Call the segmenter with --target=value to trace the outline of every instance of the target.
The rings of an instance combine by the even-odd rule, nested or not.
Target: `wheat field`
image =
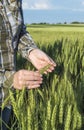
[[[24,89],[19,91],[20,90],[15,90],[13,93],[9,88],[9,94],[8,98],[3,105],[7,103],[9,99],[13,107],[13,114],[11,118],[11,128],[8,129],[11,130],[84,130],[84,25],[28,25],[28,27],[27,28],[39,48],[45,52],[55,61],[57,65],[54,71],[51,73],[47,75],[43,75],[43,82],[39,89],[28,90]],[[17,70],[23,68],[30,70],[35,70],[35,69],[32,64],[28,62],[24,59],[18,54],[17,57]],[[43,73],[43,70],[40,72]]]

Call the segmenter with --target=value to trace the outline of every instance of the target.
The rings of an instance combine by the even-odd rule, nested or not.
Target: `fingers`
[[[43,58],[43,59],[46,63],[50,64],[55,67],[56,65],[56,63],[51,59],[53,58],[50,58],[46,53],[44,57]]]
[[[56,67],[51,64],[48,64],[45,66],[41,69],[40,68],[40,72],[43,71],[41,72],[46,74],[52,72],[55,68]]]
[[[40,66],[41,69],[48,65],[50,66],[43,72],[46,74],[51,72],[55,69],[56,65],[56,63],[48,56],[46,56],[42,61],[41,59]],[[44,61],[44,59],[45,59],[45,60]]]
[[[50,73],[54,70],[54,67],[51,67],[49,68],[45,71],[44,72],[45,74]]]
[[[42,80],[36,81],[31,81],[33,80],[29,81],[25,81],[25,83],[24,83],[27,88],[33,88],[33,86],[37,86],[36,87],[40,86],[40,85],[42,82]]]
[[[48,55],[49,61],[48,63],[52,65],[50,66],[56,67],[56,64]]]
[[[52,72],[53,71],[55,67],[52,65],[47,69],[47,72]]]
[[[40,87],[40,85],[30,85],[26,88],[31,89],[32,89]]]
[[[19,89],[21,90],[23,87],[29,88],[27,89],[35,88],[39,87],[42,82],[42,75],[38,72],[23,70],[21,70],[15,73],[17,74],[14,75],[14,79],[13,84],[14,84],[14,88]]]
[[[23,79],[29,81],[27,80],[32,81],[38,80],[36,81],[38,81],[42,80],[42,76],[39,72],[29,71],[24,71],[23,78]]]
[[[49,71],[49,73],[53,71],[55,69],[56,65],[56,63],[49,57],[48,56],[49,60],[48,64],[50,64],[49,68],[43,73],[47,74]]]

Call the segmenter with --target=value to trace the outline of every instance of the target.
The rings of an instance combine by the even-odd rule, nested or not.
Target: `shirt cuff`
[[[38,48],[29,34],[27,34],[23,35],[20,39],[20,41],[18,47],[18,53],[19,51],[22,56],[23,57],[29,60],[30,62],[29,57],[29,55],[31,51]]]
[[[10,77],[5,80],[4,83],[4,88],[12,88],[13,86],[13,80],[15,72],[11,75],[10,76]]]

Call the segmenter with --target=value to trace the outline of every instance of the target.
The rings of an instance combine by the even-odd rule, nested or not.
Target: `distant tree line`
[[[71,22],[71,24],[84,24],[84,22],[83,22],[73,21],[75,22]]]
[[[31,23],[31,25],[39,25],[37,24],[41,25],[45,25],[52,24],[50,23],[45,22],[42,22],[38,23]],[[72,21],[74,22],[69,23],[72,24],[84,24],[84,22]],[[54,25],[57,24],[70,24],[65,21],[64,23],[58,22],[60,23],[52,23]],[[27,22],[26,25],[28,25]]]

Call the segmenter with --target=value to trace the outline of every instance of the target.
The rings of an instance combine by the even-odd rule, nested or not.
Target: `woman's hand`
[[[35,49],[31,51],[29,55],[30,62],[39,70],[46,66],[46,65],[50,64],[50,67],[43,73],[52,72],[53,71],[56,65],[56,64],[49,56],[39,49]]]
[[[42,82],[42,75],[38,72],[25,70],[21,70],[17,72],[14,74],[13,84],[15,89],[19,89],[20,90],[24,87],[28,88],[29,89],[40,87],[40,85]]]

